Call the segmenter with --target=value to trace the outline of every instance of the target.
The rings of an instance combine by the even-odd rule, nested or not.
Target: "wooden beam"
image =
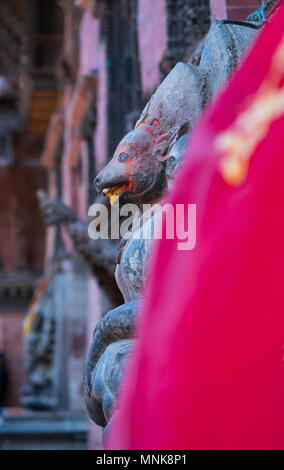
[[[61,140],[63,136],[64,124],[64,115],[63,110],[60,109],[53,114],[50,119],[48,128],[45,139],[43,152],[41,158],[42,166],[49,168],[53,168],[56,156]]]

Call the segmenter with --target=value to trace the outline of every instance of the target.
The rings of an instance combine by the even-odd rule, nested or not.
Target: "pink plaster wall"
[[[80,178],[78,182],[78,190],[77,209],[77,213],[80,219],[86,220],[88,211],[88,188],[89,180],[88,182],[89,177],[88,160],[88,153],[87,142],[83,141],[81,145],[81,173]]]
[[[164,0],[139,0],[138,5],[138,30],[139,52],[141,67],[142,88],[144,94],[149,94],[159,85],[160,81],[159,65],[161,61],[167,45],[166,5]]]
[[[107,153],[107,79],[106,56],[106,47],[104,43],[98,42],[96,46],[97,53],[96,56],[96,61],[97,67],[99,71],[99,81],[97,95],[97,125],[94,136],[94,141],[96,164],[96,170],[99,171],[104,165],[108,158]]]
[[[69,86],[65,86],[64,93],[64,112],[65,116],[64,137],[63,136],[64,144],[64,150],[63,154],[67,155],[66,154],[71,144],[71,129],[67,119],[69,106],[72,98],[73,88],[70,84]],[[72,193],[71,168],[64,159],[61,165],[63,165],[62,172],[62,179],[63,177],[62,186],[62,198],[64,203],[72,207]]]
[[[246,20],[249,14],[253,12],[258,6],[257,0],[210,0],[211,16],[212,20],[217,19],[221,19],[228,18],[234,20],[242,20],[240,21]]]
[[[80,42],[81,46],[80,63],[80,75],[88,74],[94,70],[97,71],[99,80],[97,94],[97,127],[95,131],[94,138],[95,155],[97,168],[98,172],[105,163],[107,159],[107,81],[106,58],[106,52],[105,43],[101,42],[100,37],[100,24],[99,20],[95,19],[89,11],[86,11],[83,15],[80,30]]]
[[[81,76],[85,76],[97,71],[99,76],[98,101],[98,125],[95,134],[95,149],[99,165],[103,167],[106,157],[106,83],[105,60],[104,46],[100,41],[99,35],[100,31],[100,25],[98,20],[94,18],[90,11],[84,11],[82,17],[79,32],[79,56],[80,60],[77,81]],[[88,186],[88,154],[85,141],[82,141],[81,150],[81,168],[80,172],[74,171],[66,161],[63,162],[62,175],[63,201],[74,210],[81,219],[86,220],[88,208],[87,206]],[[64,154],[67,155],[72,139],[72,130],[69,120],[69,111],[74,87],[70,86],[66,86],[64,96],[65,123],[64,136]],[[68,249],[72,249],[72,245],[64,233],[64,238],[67,245]]]
[[[223,19],[227,18],[227,11],[226,4],[226,0],[210,0],[211,18],[212,20],[219,19]]]
[[[86,75],[93,71],[96,67],[97,50],[97,46],[99,39],[99,24],[98,20],[94,18],[90,11],[86,10],[83,14],[80,26],[79,39],[80,37],[80,75]]]
[[[94,133],[95,162],[97,171],[105,164],[107,157],[107,83],[106,60],[106,54],[105,45],[100,39],[100,23],[98,19],[94,18],[90,11],[84,11],[80,27],[80,75],[87,75],[95,71],[97,72],[98,76],[97,103],[97,126]],[[88,178],[88,153],[85,145],[83,142],[81,152],[81,158],[82,180],[80,184],[78,200],[78,215],[85,219],[88,210],[86,196],[89,193],[87,187],[89,183]]]

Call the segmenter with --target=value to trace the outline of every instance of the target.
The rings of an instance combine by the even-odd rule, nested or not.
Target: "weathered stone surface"
[[[39,409],[67,409],[76,413],[83,411],[84,407],[82,396],[82,369],[85,363],[85,330],[87,306],[87,285],[88,272],[85,264],[79,257],[71,259],[66,257],[60,264],[56,264],[49,278],[44,278],[36,292],[24,322],[23,339],[25,353],[24,358],[27,375],[26,385],[22,391],[22,403],[26,408]]]
[[[34,409],[54,409],[58,404],[58,400],[55,389],[55,363],[56,321],[53,302],[53,284],[49,282],[42,294],[38,294],[39,300],[36,304],[30,311],[24,329],[24,349],[25,353],[24,358],[24,364],[28,377],[28,382],[23,390],[22,397],[22,402],[24,406]]]
[[[88,428],[88,424],[84,413],[77,413],[55,410],[57,411],[38,411],[22,410],[21,414],[13,412],[13,409],[6,408],[2,410],[0,432],[0,450],[8,450],[13,451],[26,450],[86,450],[86,444]]]
[[[132,346],[132,341],[133,327],[135,320],[135,316],[139,307],[139,301],[126,303],[107,313],[97,325],[94,332],[93,342],[89,354],[88,364],[86,368],[84,381],[85,397],[86,404],[90,415],[95,422],[101,426],[105,426],[112,412],[125,361]]]
[[[200,63],[200,67],[205,71],[208,78],[208,87],[210,90],[212,96],[222,84],[224,84],[233,71],[236,65],[240,60],[245,50],[255,36],[256,31],[253,27],[243,26],[226,22],[214,21],[210,29],[210,32],[205,43]]]

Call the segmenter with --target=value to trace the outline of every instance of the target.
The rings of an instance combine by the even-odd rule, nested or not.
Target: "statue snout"
[[[103,186],[101,184],[102,179],[100,175],[100,173],[99,173],[94,180],[94,182],[95,188],[97,192],[101,192],[103,188]]]
[[[120,171],[114,171],[116,170],[115,165],[111,165],[111,161],[110,164],[101,171],[97,176],[94,181],[95,187],[97,192],[101,192],[105,189],[123,185],[127,183],[127,178],[122,174],[121,173],[121,168]]]

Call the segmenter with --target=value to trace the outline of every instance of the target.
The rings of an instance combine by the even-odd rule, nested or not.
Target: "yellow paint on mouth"
[[[26,317],[24,321],[22,334],[23,338],[26,338],[29,334],[31,332],[33,323],[36,317],[36,313],[34,311],[30,311]]]
[[[126,186],[124,185],[122,186],[116,186],[110,187],[103,189],[102,193],[108,197],[110,201],[111,206],[112,205],[116,202],[119,197],[124,191]]]

